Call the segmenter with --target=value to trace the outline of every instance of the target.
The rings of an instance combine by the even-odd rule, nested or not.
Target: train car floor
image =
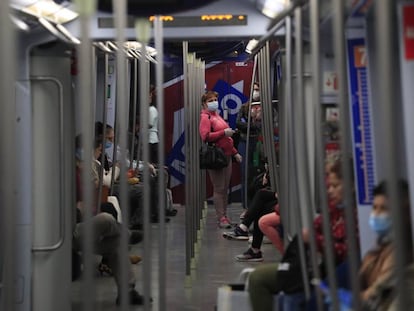
[[[182,311],[205,310],[214,311],[217,303],[217,289],[222,285],[237,281],[239,274],[245,268],[258,266],[262,262],[235,262],[235,256],[242,253],[248,249],[249,245],[247,241],[231,241],[222,237],[223,229],[218,229],[215,217],[214,207],[209,205],[202,221],[203,223],[199,247],[199,254],[194,262],[194,266],[190,275],[186,275],[185,207],[177,205],[178,212],[166,226],[166,260],[167,264],[166,271],[166,311]],[[96,281],[96,304],[93,309],[98,311],[121,310],[115,305],[116,293],[116,287],[112,277],[100,276],[97,272]],[[152,250],[151,271],[151,296],[153,300],[150,309],[164,311],[159,307],[158,294],[159,285],[158,276],[158,225],[153,223],[151,227],[152,233],[151,246]],[[72,283],[72,310],[82,310],[82,282],[78,280]],[[264,263],[280,260],[280,255],[272,244],[262,244]],[[136,287],[139,292],[143,294],[143,262],[132,266],[138,279]],[[228,207],[229,217],[233,223],[239,223],[239,216],[242,211],[240,204],[234,203]],[[131,247],[130,254],[143,255],[143,243]],[[144,306],[131,306],[129,310],[144,310]]]

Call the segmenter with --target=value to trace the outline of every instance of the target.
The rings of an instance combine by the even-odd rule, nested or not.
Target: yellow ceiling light
[[[167,22],[169,21],[173,21],[174,19],[174,17],[172,16],[160,16],[159,19],[160,17],[161,21]],[[155,16],[150,16],[149,19],[150,22],[154,22],[155,18]]]
[[[257,6],[260,11],[266,16],[270,18],[274,18],[282,11],[288,6],[289,2],[288,0],[258,0],[257,2]]]
[[[223,14],[219,15],[203,15],[201,16],[201,20],[206,21],[223,20],[231,20],[233,17],[233,15],[229,14]]]

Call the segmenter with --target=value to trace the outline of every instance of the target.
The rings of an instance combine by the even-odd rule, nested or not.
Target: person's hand
[[[152,176],[157,176],[157,171],[154,165],[153,165],[149,163],[148,165],[150,174]]]
[[[225,130],[224,128],[224,132],[225,136],[230,137],[234,134],[234,130],[230,128],[226,128]]]
[[[236,162],[241,163],[243,158],[242,157],[239,153],[238,153],[234,155],[234,160],[235,158]]]
[[[262,180],[262,184],[263,186],[267,185],[268,181],[267,174],[264,174]]]

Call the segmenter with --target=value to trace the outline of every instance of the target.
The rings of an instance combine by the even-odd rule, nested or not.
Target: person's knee
[[[266,219],[265,219],[262,217],[261,217],[258,222],[258,225],[261,231],[264,232],[266,231],[268,225],[266,221]]]
[[[97,214],[95,217],[96,221],[99,226],[112,227],[117,226],[117,222],[115,218],[110,214],[105,212],[104,212]]]
[[[259,273],[255,270],[251,272],[249,276],[249,288],[252,288],[257,287],[260,282],[260,273]]]

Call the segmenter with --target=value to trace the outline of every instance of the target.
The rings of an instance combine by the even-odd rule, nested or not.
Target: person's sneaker
[[[165,215],[169,217],[173,217],[176,216],[178,211],[176,210],[178,209],[169,209],[171,210],[166,210],[165,213]]]
[[[151,223],[159,223],[160,220],[159,219],[158,215],[152,215],[151,218]],[[166,217],[165,218],[165,223],[169,223],[170,222],[170,218]]]
[[[131,289],[128,294],[129,304],[132,305],[142,305],[144,302],[144,297],[138,293],[135,289]],[[119,305],[120,303],[120,297],[119,295],[116,299],[116,304]]]
[[[223,229],[228,229],[232,228],[232,226],[230,222],[226,216],[224,216],[220,219],[219,223],[219,227]]]
[[[236,226],[234,230],[233,231],[223,232],[223,237],[230,240],[247,240],[249,239],[248,232],[241,229],[240,226]]]
[[[142,261],[142,257],[137,255],[129,255],[129,257],[131,264],[137,264]]]
[[[238,255],[235,257],[236,261],[245,262],[259,262],[263,261],[263,259],[262,252],[260,251],[257,253],[255,253],[250,247],[247,251],[242,254]]]

